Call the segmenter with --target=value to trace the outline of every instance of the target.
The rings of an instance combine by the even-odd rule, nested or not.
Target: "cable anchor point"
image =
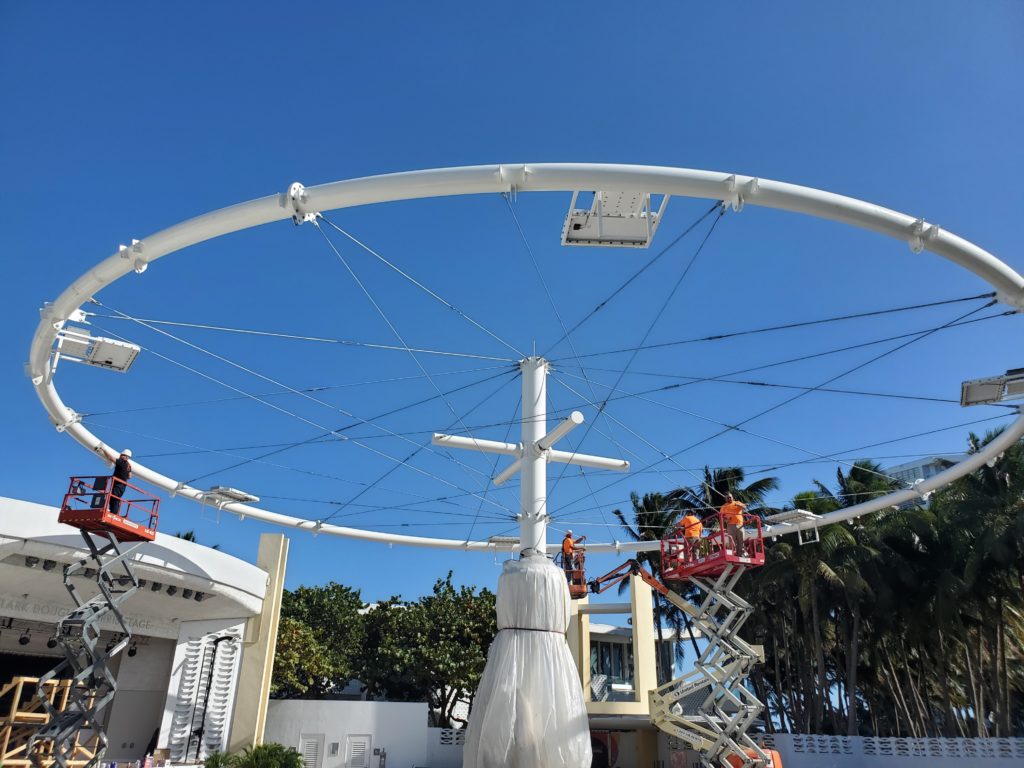
[[[518,189],[525,185],[527,170],[525,165],[506,165],[504,164],[499,166],[498,175],[501,185],[508,187],[502,194],[506,196],[510,203],[516,201]]]
[[[308,222],[313,223],[320,216],[319,212],[308,212],[303,209],[308,200],[308,194],[304,186],[298,182],[293,182],[287,192],[279,195],[278,200],[279,206],[286,209],[290,213],[293,223],[297,226]]]
[[[82,418],[82,415],[70,410],[70,417],[63,421],[58,422],[54,421],[54,426],[57,432],[61,433],[65,432],[68,428],[74,424],[81,422]]]
[[[736,175],[731,175],[725,179],[727,195],[722,201],[723,206],[731,207],[734,212],[738,212],[742,211],[747,197],[756,195],[759,190],[759,179],[755,177],[750,177],[745,181],[740,181]]]
[[[916,219],[910,228],[910,237],[908,244],[912,252],[919,255],[925,249],[926,243],[930,242],[938,236],[940,229],[937,225],[927,223],[922,219]]]

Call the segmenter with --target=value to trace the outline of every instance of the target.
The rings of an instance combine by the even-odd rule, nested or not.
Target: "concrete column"
[[[637,701],[646,704],[649,699],[649,691],[657,687],[655,655],[656,649],[656,637],[653,625],[654,619],[651,588],[639,575],[630,575],[630,591],[634,663],[634,683]]]
[[[581,612],[581,607],[589,605],[589,597],[584,597],[577,600],[571,601],[570,621],[567,641],[572,655],[578,669],[585,702],[590,702],[591,698],[590,637],[589,614]]]
[[[235,704],[229,738],[229,752],[233,753],[262,743],[267,711],[288,552],[288,540],[281,534],[261,534],[256,565],[268,573],[268,584],[261,614],[250,619],[247,623]]]

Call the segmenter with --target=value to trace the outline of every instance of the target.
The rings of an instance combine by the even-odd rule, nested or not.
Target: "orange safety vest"
[[[725,504],[721,507],[720,511],[723,516],[726,525],[739,526],[743,526],[743,513],[747,506],[739,502],[734,501]]]
[[[703,527],[699,518],[691,514],[682,517],[681,524],[685,538],[701,538]]]
[[[573,554],[574,548],[574,544],[573,540],[569,537],[564,537],[562,544],[562,551],[563,555],[568,556]]]

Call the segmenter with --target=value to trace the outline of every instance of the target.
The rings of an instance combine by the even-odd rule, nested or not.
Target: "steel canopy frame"
[[[130,272],[142,273],[152,261],[198,243],[233,232],[290,218],[300,223],[316,212],[391,201],[473,194],[592,190],[636,191],[724,201],[738,212],[747,204],[806,214],[873,231],[907,242],[914,252],[929,251],[968,269],[995,289],[998,301],[1024,312],[1024,277],[981,247],[921,219],[853,198],[788,183],[720,172],[652,166],[587,164],[506,164],[413,171],[341,181],[307,188],[296,182],[286,192],[246,202],[190,219],[121,248],[74,281],[53,303],[46,305],[32,341],[26,371],[54,426],[109,462],[119,454],[82,425],[77,414],[62,402],[47,365],[57,333],[93,295]],[[1024,434],[1024,409],[1017,409],[1021,415],[980,452],[908,490],[903,490],[801,523],[764,527],[765,535],[780,535],[850,519],[921,497],[992,461]],[[473,550],[514,550],[517,544],[435,538],[377,532],[328,524],[270,511],[239,502],[217,504],[224,511],[282,526],[364,540],[438,548]],[[202,504],[206,494],[133,461],[135,476],[164,490]],[[632,552],[658,549],[659,542],[613,542],[587,545],[590,552]]]

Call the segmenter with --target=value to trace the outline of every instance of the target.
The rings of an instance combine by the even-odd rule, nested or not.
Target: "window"
[[[601,675],[606,677],[609,683],[622,684],[633,684],[633,655],[631,643],[622,643],[599,641],[591,644],[591,676]]]

